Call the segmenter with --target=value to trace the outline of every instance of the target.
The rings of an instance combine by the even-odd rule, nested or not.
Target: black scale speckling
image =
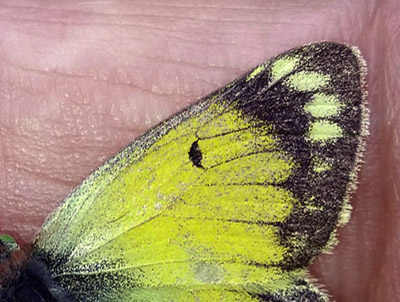
[[[272,294],[268,294],[258,295],[254,296],[259,299],[259,302],[325,302],[325,299],[321,297],[320,293],[316,291],[316,289],[311,286],[303,280],[299,280],[295,285],[295,291],[283,292],[279,292]]]
[[[355,158],[361,130],[361,104],[363,96],[361,92],[359,62],[357,56],[345,45],[333,43],[319,43],[299,48],[280,55],[269,62],[288,54],[300,56],[302,64],[293,71],[309,70],[331,75],[331,85],[320,91],[336,94],[342,103],[347,104],[337,116],[329,118],[343,129],[344,137],[326,145],[314,144],[306,138],[309,125],[313,119],[304,110],[304,105],[309,102],[313,93],[296,91],[279,81],[267,90],[270,80],[270,66],[250,81],[246,81],[249,73],[239,78],[229,85],[211,94],[172,118],[152,129],[128,146],[127,151],[139,148],[147,148],[180,123],[204,111],[213,101],[223,105],[227,110],[238,109],[252,122],[273,125],[274,129],[272,134],[277,136],[281,148],[292,155],[300,165],[283,185],[286,189],[290,190],[300,202],[300,206],[294,208],[290,216],[284,223],[278,224],[283,245],[287,246],[292,253],[280,264],[281,268],[289,271],[298,268],[303,268],[317,255],[323,250],[336,227],[345,196],[350,174],[355,164]],[[114,291],[127,286],[131,288],[140,287],[140,276],[133,276],[121,283],[117,273],[102,273],[94,275],[70,275],[50,280],[69,256],[45,254],[40,251],[34,251],[31,261],[26,264],[20,282],[29,290],[38,285],[38,294],[45,301],[96,301],[104,297],[101,290],[104,284],[108,284]],[[266,301],[273,302],[302,301],[319,302],[324,300],[305,282],[297,285],[299,290],[294,294],[284,292],[258,296],[260,302]],[[330,161],[334,169],[316,174],[311,169],[311,158],[314,154]],[[202,153],[195,140],[187,154],[195,167],[201,168]],[[293,234],[302,234],[306,246],[300,250],[290,244]],[[303,205],[310,201],[311,196],[315,206],[322,206],[322,211],[305,211]],[[48,287],[57,288],[60,298],[48,297]],[[123,164],[117,156],[107,161],[112,167]],[[40,265],[39,275],[31,272]],[[39,278],[39,285],[28,278]],[[15,297],[14,301],[26,301]],[[60,284],[65,290],[58,290]],[[84,293],[90,293],[90,299]],[[43,270],[43,263],[48,269]]]
[[[362,96],[358,58],[347,46],[334,43],[320,43],[290,51],[290,55],[299,55],[303,63],[291,73],[306,71],[318,72],[330,76],[331,81],[327,88],[320,89],[313,92],[299,92],[284,83],[284,79],[276,83],[269,89],[265,89],[261,94],[260,87],[265,87],[271,82],[269,66],[249,84],[246,80],[247,75],[237,81],[233,87],[223,95],[224,99],[238,99],[246,101],[237,102],[234,107],[240,110],[252,120],[255,116],[263,123],[274,125],[273,133],[278,135],[281,148],[291,154],[301,166],[295,169],[283,186],[292,192],[301,205],[307,204],[312,196],[314,205],[323,207],[321,211],[305,211],[303,207],[295,207],[287,220],[279,226],[282,240],[282,244],[289,247],[292,252],[280,266],[287,270],[291,270],[308,265],[312,259],[324,249],[337,225],[339,214],[342,209],[351,172],[354,168],[357,148],[361,131],[361,109]],[[311,121],[315,120],[304,109],[304,105],[310,101],[312,95],[316,92],[323,92],[336,95],[345,106],[338,115],[327,119],[336,123],[342,128],[344,136],[325,145],[318,143],[312,143],[307,137],[307,131]],[[333,169],[320,173],[314,173],[311,166],[311,159],[316,155],[332,163]],[[290,239],[294,234],[304,236],[306,246],[300,250],[291,245]],[[275,58],[281,58],[288,53],[283,53]]]

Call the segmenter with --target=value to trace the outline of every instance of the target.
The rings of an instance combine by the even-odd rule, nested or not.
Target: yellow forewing
[[[262,128],[251,127],[232,112],[214,116],[207,109],[203,114],[181,123],[164,136],[160,136],[153,145],[136,157],[131,152],[133,159],[121,155],[119,162],[131,162],[131,165],[117,163],[123,167],[113,178],[99,177],[92,180],[90,196],[85,196],[83,189],[75,191],[44,229],[37,245],[51,253],[60,253],[69,249],[67,262],[60,269],[60,276],[76,273],[87,274],[116,270],[127,276],[141,275],[138,287],[191,286],[218,284],[241,288],[253,283],[266,288],[277,288],[279,284],[278,280],[286,284],[279,269],[266,267],[282,262],[286,249],[280,243],[277,228],[270,223],[283,221],[290,213],[295,200],[288,190],[274,186],[286,180],[295,164],[290,155],[278,150],[269,125]],[[187,154],[195,140],[203,154],[202,168],[195,167]],[[62,227],[63,233],[54,241],[47,233],[53,230],[55,223]],[[215,275],[214,280],[208,280],[202,270],[212,271]],[[76,203],[79,198],[84,199],[79,209],[71,208],[70,203]],[[210,291],[208,295],[236,295],[228,292]],[[102,169],[111,171],[118,168],[109,164]],[[69,211],[73,216],[64,215]],[[209,297],[204,290],[201,294]],[[201,120],[208,116],[207,122]]]
[[[306,265],[327,245],[337,225],[337,218],[350,192],[358,159],[360,136],[364,135],[365,111],[360,83],[359,59],[348,46],[331,43],[318,43],[288,52],[271,60],[153,129],[135,141],[98,169],[67,197],[63,204],[45,223],[34,244],[34,255],[49,262],[51,276],[65,288],[84,301],[208,302],[219,301],[291,301],[297,297],[304,297],[311,301],[327,301],[326,296],[306,280]],[[347,59],[342,53],[349,56],[346,67],[338,70],[336,61]],[[329,64],[323,51],[336,56]]]

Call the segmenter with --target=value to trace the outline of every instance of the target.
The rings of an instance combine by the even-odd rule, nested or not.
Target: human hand
[[[397,154],[398,104],[399,91],[395,81],[399,77],[396,64],[399,26],[397,21],[398,11],[396,0],[389,0],[384,3],[338,1],[331,3],[312,1],[284,1],[267,3],[241,2],[234,5],[221,2],[189,1],[183,3],[162,3],[146,4],[123,2],[99,4],[77,1],[44,5],[40,2],[2,1],[0,32],[2,44],[0,55],[0,134],[2,151],[0,159],[0,233],[8,233],[27,243],[43,222],[46,216],[60,204],[61,200],[95,168],[145,130],[272,56],[293,47],[319,40],[346,42],[359,47],[368,65],[369,98],[371,114],[371,135],[368,139],[365,161],[359,176],[360,185],[352,201],[354,209],[349,224],[339,231],[339,244],[330,255],[321,256],[312,267],[313,273],[337,301],[397,301],[400,296],[398,272],[400,268],[398,186],[399,178]]]

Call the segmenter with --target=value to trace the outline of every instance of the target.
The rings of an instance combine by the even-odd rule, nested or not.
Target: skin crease
[[[359,174],[359,187],[352,199],[354,209],[348,226],[339,230],[339,243],[331,254],[319,257],[311,267],[312,275],[320,281],[337,302],[400,301],[400,258],[398,251],[400,247],[399,156],[399,91],[400,78],[398,67],[400,56],[398,50],[400,28],[398,18],[400,11],[398,0],[356,1],[223,1],[190,0],[184,2],[176,1],[121,1],[91,2],[74,0],[49,2],[2,0],[0,5],[0,233],[12,234],[21,244],[29,242],[48,214],[60,204],[63,198],[95,168],[139,135],[162,120],[218,88],[277,53],[314,41],[325,40],[345,42],[359,47],[368,65],[369,106],[371,113],[370,136],[367,140],[365,162]]]

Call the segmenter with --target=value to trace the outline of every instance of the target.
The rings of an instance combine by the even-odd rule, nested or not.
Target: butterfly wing
[[[312,301],[326,301],[326,296],[317,288],[308,283],[306,267],[314,257],[331,245],[336,228],[349,215],[347,202],[355,182],[355,175],[367,123],[363,82],[364,66],[356,49],[340,44],[323,42],[304,46],[277,56],[146,133],[100,167],[66,198],[63,204],[46,222],[35,243],[33,256],[46,264],[52,277],[80,301],[287,301],[295,297],[314,297]]]

